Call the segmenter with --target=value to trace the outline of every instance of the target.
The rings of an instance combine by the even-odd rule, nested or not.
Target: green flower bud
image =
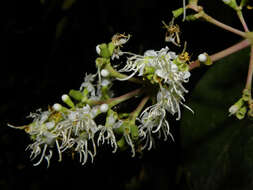
[[[244,102],[242,98],[240,98],[236,103],[229,108],[230,115],[232,115],[238,112],[241,107],[243,106]]]
[[[241,108],[236,112],[236,117],[240,120],[244,118],[247,111],[247,109],[245,106]]]
[[[183,8],[179,8],[179,9],[172,11],[173,16],[176,18],[183,14],[184,10]]]
[[[250,90],[246,88],[246,89],[243,90],[242,100],[243,99],[245,101],[249,101],[251,98],[251,94]]]
[[[81,101],[84,97],[83,93],[77,90],[70,90],[69,94],[70,96],[71,97],[78,101]]]
[[[126,149],[127,146],[126,145],[125,139],[123,135],[122,138],[118,141],[117,142],[118,147],[122,150]]]
[[[63,96],[61,97],[63,102],[67,104],[69,107],[74,108],[75,106],[71,99],[68,95],[64,94],[65,95],[61,95]]]

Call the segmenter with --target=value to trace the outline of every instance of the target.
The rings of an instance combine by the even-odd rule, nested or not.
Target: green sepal
[[[30,138],[32,141],[36,141],[37,135],[31,135]]]
[[[145,69],[144,74],[151,74],[155,73],[155,68],[153,67],[146,66]]]
[[[78,101],[81,101],[82,100],[84,96],[83,93],[77,90],[73,90],[73,89],[69,91],[69,96]]]
[[[101,88],[102,94],[102,99],[105,100],[110,99],[110,96],[108,95],[109,89],[107,86],[102,86],[102,90]]]
[[[102,43],[104,44],[100,44],[99,47],[101,51],[100,53],[101,57],[106,58],[110,58],[112,54],[111,54],[107,45],[108,44]]]
[[[139,135],[138,128],[134,123],[133,126],[132,124],[130,128],[131,130],[131,136],[134,141],[138,140]]]
[[[111,41],[108,45],[108,49],[111,57],[112,53],[113,54],[115,47],[115,46]]]
[[[125,128],[124,124],[123,123],[120,127],[114,129],[115,133],[120,135],[124,134]]]
[[[149,80],[152,80],[153,78],[153,74],[149,74],[149,76],[148,74],[146,78]]]
[[[199,18],[195,16],[197,15],[187,15],[185,18],[186,21],[194,21],[198,19]]]
[[[180,9],[177,9],[173,11],[172,10],[173,17],[177,18],[178,17],[183,14],[184,10],[183,8],[178,8]]]
[[[205,54],[207,58],[206,62],[202,63],[208,66],[212,65],[213,63],[210,57],[207,53],[203,53]]]
[[[108,63],[108,60],[109,59],[100,57],[95,60],[96,64],[96,67],[100,68],[107,63]]]
[[[126,144],[124,136],[122,136],[120,140],[117,141],[117,144],[120,150],[126,150],[127,147]]]
[[[244,118],[247,111],[247,109],[244,105],[244,107],[241,107],[236,113],[236,117],[240,120]]]
[[[179,65],[179,70],[183,72],[188,71],[189,71],[189,65],[185,64],[187,63],[181,63],[183,64]]]

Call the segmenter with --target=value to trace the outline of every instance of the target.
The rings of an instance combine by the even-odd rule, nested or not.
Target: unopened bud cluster
[[[253,108],[252,103],[251,94],[250,90],[246,89],[245,89],[241,98],[234,104],[229,108],[229,115],[234,115],[240,120],[246,117],[247,112],[250,117],[253,117]]]

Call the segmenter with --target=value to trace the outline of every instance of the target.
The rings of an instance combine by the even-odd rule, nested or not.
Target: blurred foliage
[[[253,185],[252,181],[253,177],[253,137],[253,124],[251,119],[237,120],[234,116],[228,117],[228,109],[241,95],[246,80],[249,57],[249,48],[227,57],[215,63],[215,65],[207,71],[191,94],[188,105],[195,111],[194,115],[184,112],[181,124],[181,139],[183,151],[183,163],[185,175],[188,179],[190,188],[185,188],[197,190],[204,189],[208,190],[243,189],[252,189]]]

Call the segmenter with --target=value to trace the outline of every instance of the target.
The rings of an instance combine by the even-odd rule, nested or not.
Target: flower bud
[[[199,62],[204,64],[208,66],[211,65],[212,65],[212,61],[210,57],[207,53],[201,53],[203,54],[199,54],[198,58]]]
[[[176,18],[180,16],[182,13],[183,15],[184,9],[182,8],[178,8],[180,9],[177,9],[173,11],[172,12],[173,16]]]
[[[246,88],[246,89],[243,90],[242,100],[243,99],[245,101],[249,101],[251,98],[251,91],[250,90]]]
[[[244,102],[242,98],[240,98],[236,103],[229,108],[229,114],[230,112],[229,116],[236,114],[242,106],[243,106]]]
[[[56,111],[61,111],[62,109],[62,105],[61,105],[57,103],[55,103],[52,108]]]
[[[65,95],[61,95],[63,96],[61,97],[63,102],[67,104],[69,107],[73,108],[76,106],[74,104],[68,95],[64,94]]]
[[[108,111],[109,107],[108,104],[103,104],[101,105],[100,106],[100,111],[104,113]]]
[[[101,75],[104,77],[108,77],[110,73],[109,72],[107,69],[102,69],[101,71]]]
[[[96,47],[96,51],[99,56],[101,52],[101,50],[99,46],[98,44]]]
[[[201,54],[199,54],[198,59],[200,62],[206,62],[207,60],[207,56],[203,53]]]
[[[81,101],[82,100],[84,96],[83,93],[77,90],[70,90],[69,95],[73,98],[78,101]]]
[[[244,118],[247,111],[247,109],[245,106],[241,108],[236,112],[236,117],[240,120]]]

